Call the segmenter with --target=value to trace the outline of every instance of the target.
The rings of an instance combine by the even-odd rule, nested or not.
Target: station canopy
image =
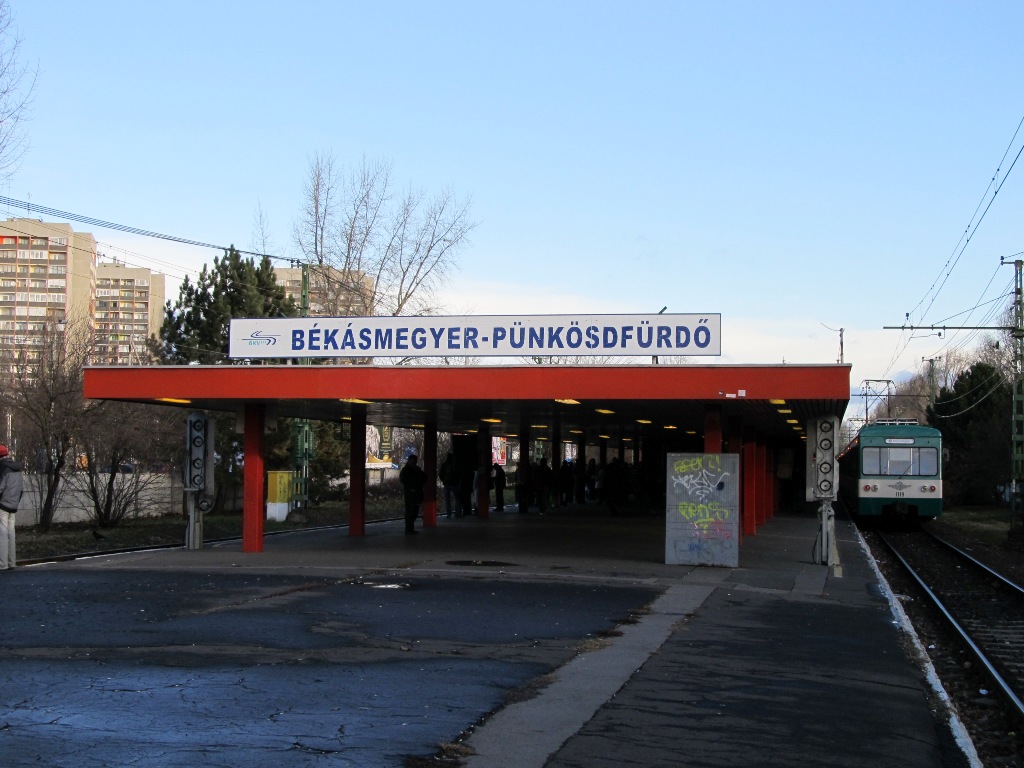
[[[755,365],[651,364],[643,365],[427,365],[263,365],[96,367],[85,370],[85,397],[234,412],[253,404],[265,405],[267,417],[291,417],[330,421],[350,420],[355,409],[364,410],[367,423],[379,426],[435,429],[441,432],[472,432],[486,425],[492,436],[516,436],[527,426],[532,440],[557,435],[563,440],[671,438],[702,434],[708,411],[717,411],[725,435],[741,430],[775,445],[802,439],[809,419],[830,415],[842,418],[849,400],[850,365]]]

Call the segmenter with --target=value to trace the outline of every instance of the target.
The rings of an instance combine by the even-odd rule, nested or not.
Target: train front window
[[[917,474],[911,471],[914,467],[913,456],[913,448],[887,448],[888,458],[888,467],[885,474],[902,476],[910,474]]]
[[[877,475],[881,474],[880,465],[880,457],[881,449],[877,447],[865,447],[862,451],[862,472],[866,475]]]
[[[862,448],[862,474],[867,475],[894,476],[938,476],[938,449],[933,447],[876,447],[870,446]]]
[[[928,448],[923,448],[919,449],[920,453],[920,474],[927,476],[934,476],[938,474],[938,449],[933,447]]]

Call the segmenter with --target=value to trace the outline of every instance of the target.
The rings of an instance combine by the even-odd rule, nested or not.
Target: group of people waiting
[[[629,465],[619,457],[614,457],[610,463],[599,462],[592,458],[586,463],[565,459],[556,470],[548,466],[546,457],[542,457],[539,461],[521,465],[517,474],[517,499],[523,512],[535,505],[542,514],[553,504],[563,506],[573,503],[582,504],[593,500],[607,506],[613,515],[620,514],[628,501],[633,486],[632,475]]]
[[[514,477],[515,497],[519,512],[526,513],[534,506],[543,515],[552,504],[564,506],[574,502],[580,504],[593,500],[606,505],[613,516],[624,513],[633,485],[630,466],[618,456],[607,464],[592,458],[585,465],[580,461],[563,460],[557,470],[549,466],[546,456],[535,462],[525,462],[519,465]],[[452,453],[448,453],[438,470],[438,476],[444,491],[446,519],[477,514],[476,502],[486,488],[488,501],[493,490],[496,512],[505,511],[506,472],[500,464],[494,462],[489,471],[458,466]],[[424,489],[428,480],[426,473],[419,467],[417,455],[411,455],[399,475],[405,502],[406,535],[416,535],[415,524],[424,496]]]

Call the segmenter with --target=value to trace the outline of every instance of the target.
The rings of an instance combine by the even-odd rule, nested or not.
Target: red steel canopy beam
[[[772,398],[849,400],[849,365],[807,366],[656,366],[628,366],[416,367],[404,366],[169,366],[90,368],[85,371],[84,396],[97,399],[159,400],[166,398],[233,400],[237,401],[360,398],[371,400],[417,400],[541,399],[571,396],[578,399],[662,400],[683,399],[725,399],[766,400]]]

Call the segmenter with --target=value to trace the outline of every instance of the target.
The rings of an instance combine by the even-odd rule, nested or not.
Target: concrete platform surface
[[[841,567],[833,570],[812,562],[818,521],[812,514],[782,514],[742,541],[739,568],[667,566],[664,558],[664,521],[653,517],[608,517],[587,508],[568,508],[543,516],[512,513],[447,521],[416,536],[404,536],[401,523],[372,524],[360,539],[334,528],[266,538],[264,553],[244,555],[237,544],[98,557],[5,572],[5,617],[0,626],[0,763],[6,766],[390,766],[445,765],[567,768],[578,766],[977,766],[972,748],[929,680],[927,667],[851,524],[836,521]]]

